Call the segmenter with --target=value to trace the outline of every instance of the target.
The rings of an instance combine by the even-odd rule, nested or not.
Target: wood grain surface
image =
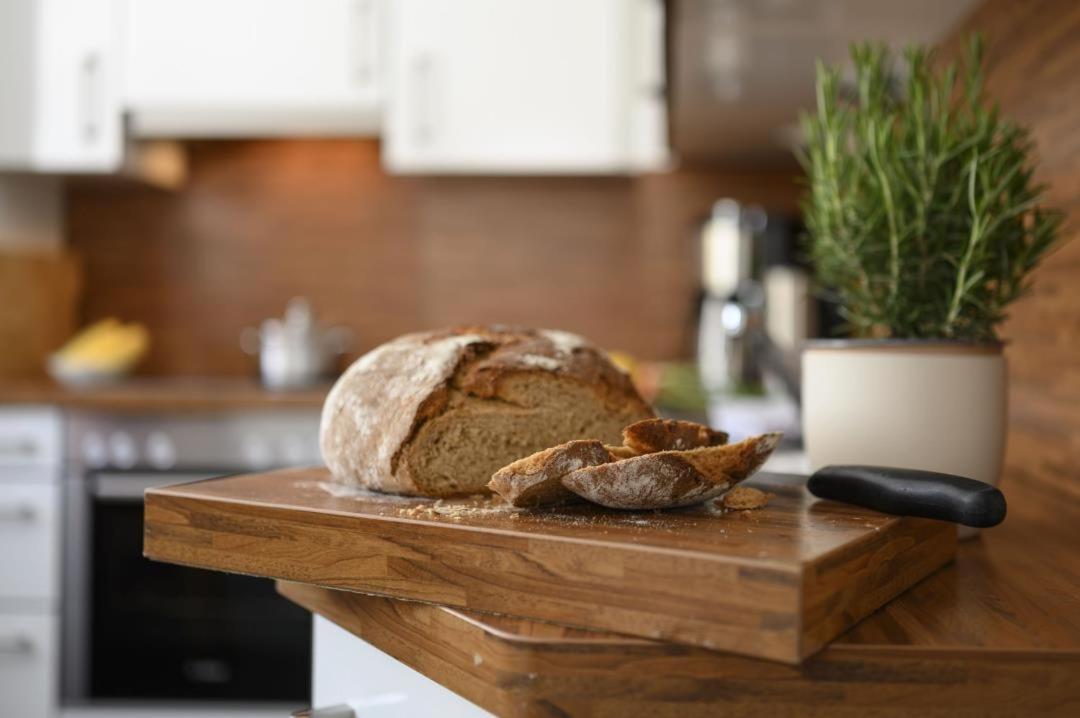
[[[1080,512],[1047,496],[1027,492],[1015,498],[1007,522],[958,547],[957,560],[890,602],[798,667],[655,641],[285,582],[277,584],[281,594],[325,617],[467,699],[500,716],[841,716],[1071,716],[1080,713],[1080,561],[1074,548],[1080,544]]]
[[[1014,306],[1001,334],[1007,341],[1010,381],[1006,493],[1041,483],[1059,492],[1063,500],[1080,501],[1080,240],[1076,239],[1080,231],[1080,4],[1072,0],[986,0],[954,33],[944,49],[945,57],[956,57],[969,31],[980,30],[986,39],[986,90],[989,97],[1000,104],[1003,114],[1030,127],[1039,159],[1035,179],[1048,185],[1047,201],[1066,212],[1065,244],[1035,272],[1032,292]]]
[[[459,504],[367,494],[340,496],[323,468],[244,475],[148,491],[145,503],[145,555],[158,560],[620,632],[796,663],[820,649],[828,640],[948,561],[955,553],[955,527],[935,521],[891,517],[855,507],[813,500],[803,489],[803,478],[761,475],[750,482],[777,495],[764,510],[718,514],[706,505],[678,511],[633,513],[583,506],[537,511],[515,511],[470,500]]]
[[[798,667],[668,643],[579,630],[301,584],[281,582],[278,591],[301,606],[323,616],[451,690],[499,716],[713,716],[721,714],[760,716],[976,716],[1074,715],[1080,708],[1080,652],[936,650],[916,646],[862,645],[841,639]]]

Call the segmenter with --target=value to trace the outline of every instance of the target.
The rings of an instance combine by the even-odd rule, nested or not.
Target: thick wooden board
[[[647,640],[292,583],[278,582],[279,593],[332,621],[469,700],[500,716],[718,716],[829,716],[861,718],[868,716],[1071,716],[1080,714],[1080,563],[1075,548],[1080,542],[1080,506],[1022,492],[1012,495],[1007,523],[959,546],[957,560],[884,606],[798,667]]]
[[[300,469],[216,479],[146,492],[144,554],[153,559],[610,631],[797,663],[903,590],[951,560],[955,553],[955,527],[935,521],[891,517],[855,507],[813,500],[799,477],[759,476],[751,483],[777,494],[767,508],[754,512],[718,513],[707,506],[668,512],[627,513],[588,506],[525,512],[470,503],[450,506],[425,500],[335,491],[324,469]]]

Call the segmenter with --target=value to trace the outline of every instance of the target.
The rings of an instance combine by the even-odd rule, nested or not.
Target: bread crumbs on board
[[[716,501],[726,509],[743,511],[761,509],[774,497],[773,493],[765,492],[752,487],[739,486],[726,493]]]
[[[749,487],[736,487],[722,497],[705,502],[698,507],[670,510],[626,511],[588,508],[583,505],[576,505],[523,509],[514,507],[497,495],[475,495],[454,499],[427,500],[413,496],[388,494],[331,482],[314,482],[315,487],[339,498],[350,498],[398,505],[394,508],[399,517],[424,519],[443,518],[457,522],[465,518],[501,515],[524,522],[536,521],[547,523],[554,521],[569,526],[590,526],[600,529],[608,527],[627,527],[677,530],[678,524],[669,520],[669,514],[691,512],[699,515],[718,517],[733,513],[745,514],[750,511],[765,506],[774,494]]]

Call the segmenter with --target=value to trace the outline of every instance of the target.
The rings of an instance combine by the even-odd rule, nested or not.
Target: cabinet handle
[[[15,457],[34,457],[38,452],[38,446],[32,439],[16,439],[7,441],[0,440],[0,456]]]
[[[27,504],[13,504],[11,505],[0,505],[0,521],[26,523],[33,521],[37,515],[35,508],[31,505]]]
[[[81,135],[84,145],[91,145],[97,142],[101,133],[101,129],[99,120],[100,108],[101,59],[97,52],[89,52],[83,58],[80,70],[80,80],[82,111]]]
[[[413,59],[410,70],[413,78],[413,91],[416,111],[413,129],[414,141],[419,146],[428,146],[435,140],[435,100],[434,96],[435,88],[435,71],[433,59],[430,54],[425,53],[417,56]]]
[[[0,636],[0,655],[27,655],[33,652],[34,644],[30,637],[19,634],[14,634],[7,636]]]
[[[351,75],[354,85],[358,87],[367,87],[374,82],[376,46],[377,37],[375,0],[352,0],[349,29],[349,46],[351,50]]]
[[[356,718],[356,713],[348,704],[340,704],[324,708],[308,708],[295,711],[291,714],[292,718]]]

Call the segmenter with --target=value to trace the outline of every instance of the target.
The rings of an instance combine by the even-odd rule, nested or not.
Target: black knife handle
[[[1006,502],[1002,492],[988,484],[965,477],[929,471],[885,467],[832,465],[820,469],[809,478],[807,488],[814,496],[853,504],[895,515],[923,517],[953,522],[973,527],[986,528],[1000,524],[1006,516]]]

